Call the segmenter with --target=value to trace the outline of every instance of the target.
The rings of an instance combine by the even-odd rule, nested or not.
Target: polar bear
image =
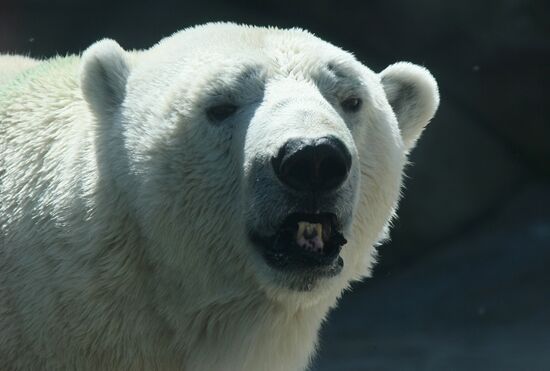
[[[439,106],[437,82],[425,68],[408,63],[397,63],[376,74],[356,60],[352,55],[300,29],[276,29],[217,23],[182,30],[144,51],[124,51],[115,41],[106,39],[93,44],[80,56],[59,57],[43,61],[8,56],[0,58],[3,71],[0,97],[0,370],[263,370],[306,370],[316,348],[317,333],[323,320],[350,282],[368,276],[375,257],[375,246],[385,237],[397,206],[407,155]]]

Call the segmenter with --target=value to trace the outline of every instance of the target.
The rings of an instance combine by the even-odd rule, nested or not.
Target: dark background
[[[353,292],[346,294],[322,331],[319,355],[312,370],[550,370],[550,140],[548,79],[550,72],[550,1],[503,0],[499,1],[374,0],[353,2],[268,0],[143,2],[139,1],[27,0],[0,2],[0,51],[27,54],[40,58],[79,52],[101,37],[113,37],[126,49],[145,48],[181,28],[210,21],[227,20],[261,25],[296,26],[308,29],[320,37],[355,53],[357,58],[377,72],[397,60],[408,60],[428,67],[439,82],[441,95],[440,109],[412,154],[405,194],[392,235],[392,241],[380,248],[380,261],[371,280],[355,285]]]

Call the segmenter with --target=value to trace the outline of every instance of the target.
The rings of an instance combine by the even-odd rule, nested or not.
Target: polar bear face
[[[349,281],[369,274],[374,245],[384,238],[398,201],[406,156],[439,105],[436,82],[424,68],[400,62],[377,74],[358,62],[352,55],[301,30],[278,30],[223,24],[211,24],[176,33],[145,52],[127,53],[111,40],[100,41],[84,53],[81,72],[83,94],[97,120],[97,150],[104,154],[110,174],[123,194],[146,247],[148,257],[169,277],[199,294],[205,290],[227,296],[227,292],[261,291],[275,298],[316,298],[340,292]],[[200,275],[204,280],[188,279]]]

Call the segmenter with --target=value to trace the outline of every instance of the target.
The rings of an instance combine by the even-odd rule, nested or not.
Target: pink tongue
[[[316,235],[314,237],[310,238],[306,238],[302,236],[297,239],[297,244],[301,247],[307,250],[317,252],[321,252],[323,249],[323,242],[320,236]]]

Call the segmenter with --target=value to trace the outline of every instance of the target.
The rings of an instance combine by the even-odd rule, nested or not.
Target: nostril
[[[351,156],[345,145],[338,139],[332,136],[315,139],[291,139],[282,147],[277,156],[272,159],[272,164],[276,174],[283,183],[294,190],[301,191],[324,192],[336,189],[346,180],[351,166]]]
[[[325,154],[318,162],[318,173],[316,180],[321,183],[319,186],[324,189],[333,189],[340,185],[342,181],[346,178],[349,171],[349,167],[346,163],[344,156],[330,149],[330,153]]]
[[[285,184],[298,191],[305,191],[311,188],[312,182],[317,176],[318,171],[318,166],[315,166],[314,153],[314,147],[310,145],[305,145],[298,150],[285,157],[281,165],[281,174],[280,178]]]

